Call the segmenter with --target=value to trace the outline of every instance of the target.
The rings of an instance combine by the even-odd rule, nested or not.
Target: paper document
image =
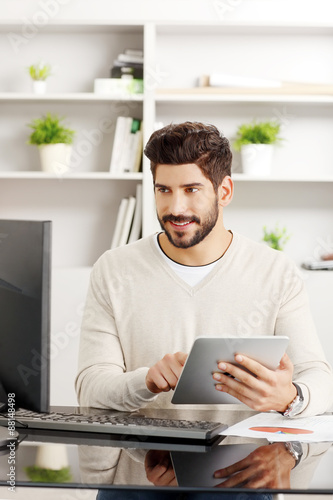
[[[220,435],[226,435],[256,438],[262,438],[276,442],[296,441],[307,442],[333,442],[333,415],[324,415],[312,417],[289,419],[277,413],[260,413],[242,421],[224,430]]]

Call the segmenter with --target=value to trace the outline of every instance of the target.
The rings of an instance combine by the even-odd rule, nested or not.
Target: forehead
[[[167,165],[163,164],[159,164],[156,168],[155,175],[155,184],[172,185],[177,185],[188,184],[194,182],[198,183],[199,182],[205,185],[212,185],[210,180],[206,177],[204,175],[200,168],[195,164]]]

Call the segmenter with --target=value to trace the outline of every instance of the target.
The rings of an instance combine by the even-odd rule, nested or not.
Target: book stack
[[[136,241],[141,237],[142,223],[142,184],[138,184],[136,188],[136,195],[127,198],[123,198],[120,203],[117,216],[115,228],[111,244],[111,249]]]
[[[141,167],[142,159],[142,149],[143,145],[142,140],[142,120],[136,118],[119,116],[116,123],[113,146],[110,165],[110,172],[114,173],[135,172],[139,172]]]
[[[119,54],[117,58],[113,63],[113,67],[111,69],[111,78],[123,78],[128,79],[143,80],[143,51],[136,49],[126,49],[123,53]]]

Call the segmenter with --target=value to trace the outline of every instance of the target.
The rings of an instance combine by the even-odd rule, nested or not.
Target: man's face
[[[205,177],[199,167],[195,164],[173,165],[162,165],[157,165],[155,180],[155,196],[158,219],[170,242],[177,248],[189,248],[201,242],[212,230],[215,226],[219,215],[218,197],[215,192],[211,181]]]

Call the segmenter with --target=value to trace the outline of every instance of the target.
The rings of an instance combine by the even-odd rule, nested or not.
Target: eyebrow
[[[203,185],[202,183],[198,182],[192,182],[194,183],[189,183],[181,185],[180,187],[184,188],[195,187],[202,187]],[[154,186],[154,188],[170,188],[170,186],[165,185],[157,183],[155,183]]]

